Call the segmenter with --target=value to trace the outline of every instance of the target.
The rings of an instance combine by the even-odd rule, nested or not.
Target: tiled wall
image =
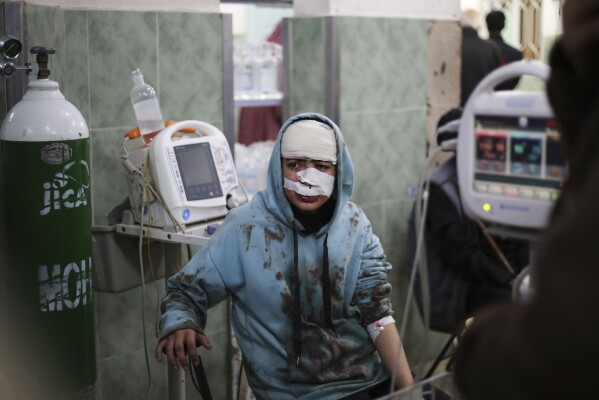
[[[290,41],[291,45],[291,75],[289,79],[292,90],[289,94],[289,109],[290,116],[305,112],[314,112],[325,113],[325,31],[323,18],[295,18],[290,21],[291,31]]]
[[[157,89],[165,119],[194,119],[208,122],[223,129],[222,92],[221,15],[198,13],[73,10],[27,4],[26,9],[28,44],[54,47],[57,54],[50,56],[51,79],[59,81],[61,91],[82,113],[90,129],[94,225],[107,226],[106,214],[126,197],[127,189],[124,169],[119,160],[124,133],[136,125],[129,95],[133,84],[129,74],[136,68],[141,69],[147,82]],[[168,399],[165,363],[158,365],[152,352],[156,344],[155,323],[157,316],[157,298],[163,291],[163,279],[146,286],[144,314],[151,379],[151,392],[145,397],[150,380],[146,365],[142,327],[142,291],[140,287],[118,293],[96,292],[98,381],[101,400]],[[223,304],[210,312],[209,336],[214,346],[210,352],[203,353],[214,398],[224,399],[231,386],[226,372],[229,361],[224,358],[227,353],[227,305]],[[198,398],[198,393],[187,379],[187,398]],[[137,268],[137,265],[120,265],[119,268]]]
[[[136,12],[130,11],[72,11],[32,5],[27,6],[27,20],[30,45],[44,45],[56,48],[56,54],[51,57],[51,78],[59,82],[64,96],[79,109],[88,123],[92,140],[92,159],[94,175],[94,222],[99,225],[106,224],[106,213],[123,199],[126,192],[125,179],[114,179],[125,172],[119,162],[123,134],[136,125],[129,97],[132,84],[130,72],[140,67],[146,81],[157,89],[165,119],[197,119],[213,124],[222,130],[221,47],[220,18],[217,14]]]

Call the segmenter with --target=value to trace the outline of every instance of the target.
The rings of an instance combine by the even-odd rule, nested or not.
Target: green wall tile
[[[291,104],[290,114],[293,115],[304,112],[315,112],[324,113],[326,96],[325,87],[325,37],[322,18],[296,18],[291,20],[293,25],[291,39],[293,52]]]
[[[368,202],[407,197],[407,189],[416,183],[419,169],[424,160],[425,124],[426,112],[417,110],[413,111],[386,111],[367,113],[342,113],[340,126],[349,147],[355,170],[355,181],[352,199],[360,205]]]
[[[95,129],[111,127],[122,127],[125,131],[136,126],[134,113],[130,100],[130,92],[133,86],[130,72],[137,68],[141,69],[146,82],[159,91],[157,64],[157,14],[152,12],[110,11],[88,11],[89,48],[90,122],[91,129]]]
[[[26,10],[27,38],[29,48],[24,50],[28,51],[29,62],[35,62],[35,55],[29,54],[30,47],[39,46],[51,47],[55,49],[56,53],[49,56],[50,79],[59,82],[61,93],[64,89],[67,64],[66,59],[64,27],[65,25],[64,10],[54,7],[39,6],[28,4]],[[30,75],[30,80],[38,79],[34,75]]]
[[[90,132],[91,140],[91,167],[92,179],[93,209],[93,220],[95,225],[108,225],[107,215],[112,209],[123,201],[128,195],[127,177],[126,172],[120,161],[120,157],[123,152],[122,146],[123,140],[123,131],[120,129],[109,129],[105,130],[93,130]]]
[[[384,48],[388,49],[385,67],[385,93],[383,97],[387,108],[426,106],[426,83],[428,40],[428,21],[412,19],[389,19],[385,22],[388,28],[387,35],[381,39],[384,43]]]
[[[423,20],[384,18],[342,17],[340,21],[340,43],[341,87],[340,110],[352,112],[356,111],[388,109],[403,107],[426,106],[426,92],[425,77],[427,68],[426,60],[428,37],[427,30],[428,22]]]
[[[354,189],[351,200],[362,206],[370,202],[380,201],[386,199],[386,194],[381,192],[383,183],[381,177],[384,177],[387,172],[386,160],[381,155],[383,148],[388,145],[384,142],[384,134],[385,122],[380,114],[342,113],[339,125],[346,141],[354,167]]]
[[[385,18],[342,17],[340,21],[339,39],[340,47],[340,109],[342,113],[355,111],[376,110],[387,107],[384,96],[386,76],[387,55],[388,51],[385,47],[387,35],[387,24]]]
[[[160,364],[150,359],[151,386],[151,390],[148,394],[148,390],[150,383],[150,378],[146,366],[145,353],[142,349],[125,353],[114,357],[98,360],[98,378],[101,385],[101,395],[98,400],[142,399],[147,400],[161,400],[168,399],[168,392],[166,362]]]
[[[159,44],[158,61],[161,105],[164,118],[178,120],[199,120],[219,126],[222,130],[222,78],[221,19],[220,14],[174,13],[159,13],[158,18],[158,40]]]
[[[77,107],[84,117],[89,127],[90,123],[90,101],[89,78],[89,61],[88,44],[87,11],[74,11],[66,10],[64,13],[64,23],[65,38],[63,51],[65,55],[66,65],[66,72],[62,84],[62,91],[66,98]]]

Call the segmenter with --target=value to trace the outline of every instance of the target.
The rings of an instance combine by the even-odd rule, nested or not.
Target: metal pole
[[[232,14],[221,14],[221,37],[222,43],[221,47],[222,57],[222,96],[223,102],[222,106],[223,114],[223,132],[227,140],[234,158],[234,146],[236,139],[234,122],[235,118],[234,110],[235,106],[234,104],[233,69],[233,39]]]
[[[336,124],[340,124],[340,54],[339,31],[339,19],[336,17],[324,17],[325,47],[325,74],[326,96],[326,115],[333,120]]]
[[[4,1],[2,5],[4,31],[4,35],[9,35],[15,37],[20,40],[23,46],[23,50],[19,56],[12,61],[16,65],[25,65],[28,61],[28,46],[26,34],[26,20],[25,16],[26,6],[25,2],[10,2]],[[19,73],[15,73],[9,79],[4,79],[6,92],[6,110],[0,110],[3,111],[2,116],[6,114],[16,103],[20,101],[27,89],[28,78],[25,74]]]

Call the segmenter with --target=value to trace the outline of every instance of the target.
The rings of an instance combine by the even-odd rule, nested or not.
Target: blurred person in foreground
[[[467,400],[482,399],[580,399],[597,397],[596,381],[599,376],[599,256],[597,249],[597,228],[599,224],[599,210],[596,206],[599,192],[599,0],[570,0],[565,3],[563,13],[563,37],[556,42],[550,57],[551,74],[547,83],[547,94],[560,125],[570,172],[561,197],[555,208],[550,222],[544,233],[537,253],[535,294],[530,302],[498,306],[478,314],[459,342],[455,363],[455,380],[463,398]]]

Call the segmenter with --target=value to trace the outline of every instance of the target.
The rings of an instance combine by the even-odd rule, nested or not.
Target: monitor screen
[[[567,174],[566,160],[556,122],[553,118],[504,116],[476,115],[475,120],[475,132],[476,136],[474,190],[478,192],[517,197],[545,200],[557,200],[563,183]]]
[[[173,147],[184,188],[184,191],[188,201],[200,200],[218,197],[223,195],[218,175],[215,166],[210,146],[210,143],[205,142]]]

